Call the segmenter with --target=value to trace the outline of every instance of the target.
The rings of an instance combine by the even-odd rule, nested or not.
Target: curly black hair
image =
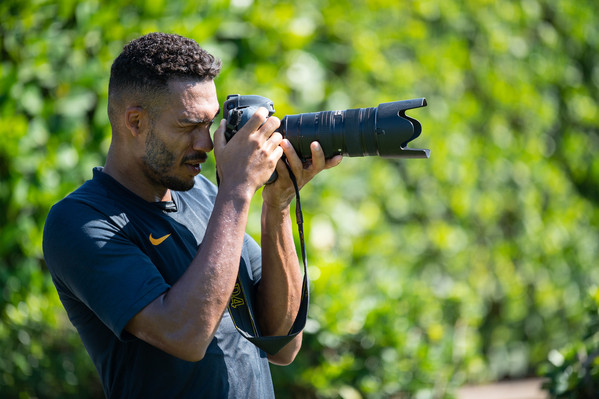
[[[188,78],[201,80],[213,79],[219,74],[221,67],[221,62],[203,49],[193,40],[176,34],[158,33],[150,33],[134,40],[125,45],[122,52],[113,62],[109,83],[109,117],[113,112],[114,101],[123,94],[136,95],[141,99],[167,91],[169,80],[180,78]]]
[[[169,79],[180,78],[214,79],[220,71],[221,62],[203,49],[193,40],[176,34],[156,33],[151,33],[132,41],[125,46],[122,52],[115,60],[112,66],[109,87],[114,86],[114,88],[125,86],[141,89],[161,88],[167,86]]]

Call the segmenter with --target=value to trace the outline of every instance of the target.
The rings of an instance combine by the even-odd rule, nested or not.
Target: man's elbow
[[[166,334],[154,334],[139,330],[135,331],[131,331],[136,337],[157,348],[179,359],[191,362],[197,362],[203,359],[210,341],[201,338],[201,334],[196,333],[194,334],[183,333],[180,331],[176,333]]]
[[[191,362],[197,362],[203,360],[210,342],[200,338],[199,334],[195,336],[184,338],[183,337],[177,338],[171,337],[171,338],[162,350],[180,359]]]
[[[295,358],[295,356],[282,355],[280,351],[279,353],[278,353],[274,355],[269,355],[267,356],[270,363],[280,366],[287,366],[291,364]]]
[[[170,354],[182,360],[190,362],[197,362],[201,361],[204,357],[206,352],[205,349],[191,348],[177,348],[177,350],[168,352]]]
[[[180,359],[189,362],[198,362],[202,360],[204,356],[204,354],[186,354],[182,355],[172,355]]]
[[[270,363],[281,366],[286,366],[292,363],[301,349],[302,341],[302,332],[300,334],[284,347],[280,351],[273,355],[266,355]]]

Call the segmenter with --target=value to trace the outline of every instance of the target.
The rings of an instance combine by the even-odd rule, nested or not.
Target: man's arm
[[[261,237],[262,259],[262,275],[258,289],[257,296],[258,319],[263,335],[287,335],[293,324],[301,303],[302,277],[299,266],[292,233],[292,224],[289,214],[289,207],[282,209],[270,209],[270,205],[264,202],[262,209],[262,232]],[[301,332],[296,338],[275,355],[268,355],[269,360],[273,363],[284,365],[291,363],[300,349],[302,340]]]
[[[262,260],[262,275],[258,289],[257,300],[260,327],[264,335],[286,335],[291,328],[298,313],[301,301],[302,277],[294,244],[290,214],[290,204],[295,194],[294,188],[285,165],[280,161],[277,167],[278,179],[263,189],[263,198],[261,234]],[[300,188],[322,170],[336,166],[341,160],[341,155],[326,161],[319,143],[311,143],[312,161],[304,166],[288,140],[284,140],[281,144]],[[267,356],[272,363],[283,365],[291,363],[301,347],[302,337],[301,333],[276,355]]]
[[[208,346],[213,338],[225,310],[236,280],[246,226],[250,200],[258,189],[270,176],[283,151],[280,146],[281,134],[271,134],[279,124],[277,117],[266,120],[266,110],[259,110],[225,147],[223,122],[215,134],[215,152],[221,177],[221,183],[202,246],[185,273],[168,291],[152,302],[134,317],[126,326],[127,331],[166,352],[186,360],[195,361],[202,359]]]

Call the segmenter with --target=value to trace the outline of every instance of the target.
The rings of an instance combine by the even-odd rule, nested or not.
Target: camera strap
[[[307,319],[309,299],[309,286],[307,262],[303,226],[303,217],[297,181],[288,163],[284,160],[289,172],[290,178],[294,186],[296,198],[296,220],[300,242],[304,272],[300,308],[293,324],[287,335],[281,336],[263,336],[254,315],[254,301],[256,289],[249,274],[250,269],[241,258],[239,271],[232,295],[228,305],[228,311],[237,330],[242,336],[270,355],[274,355],[290,342],[303,330]]]

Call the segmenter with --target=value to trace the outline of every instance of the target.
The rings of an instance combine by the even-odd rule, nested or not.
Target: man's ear
[[[125,114],[125,124],[130,133],[135,137],[141,134],[142,127],[146,122],[147,114],[143,108],[139,106],[131,106],[126,109]]]

